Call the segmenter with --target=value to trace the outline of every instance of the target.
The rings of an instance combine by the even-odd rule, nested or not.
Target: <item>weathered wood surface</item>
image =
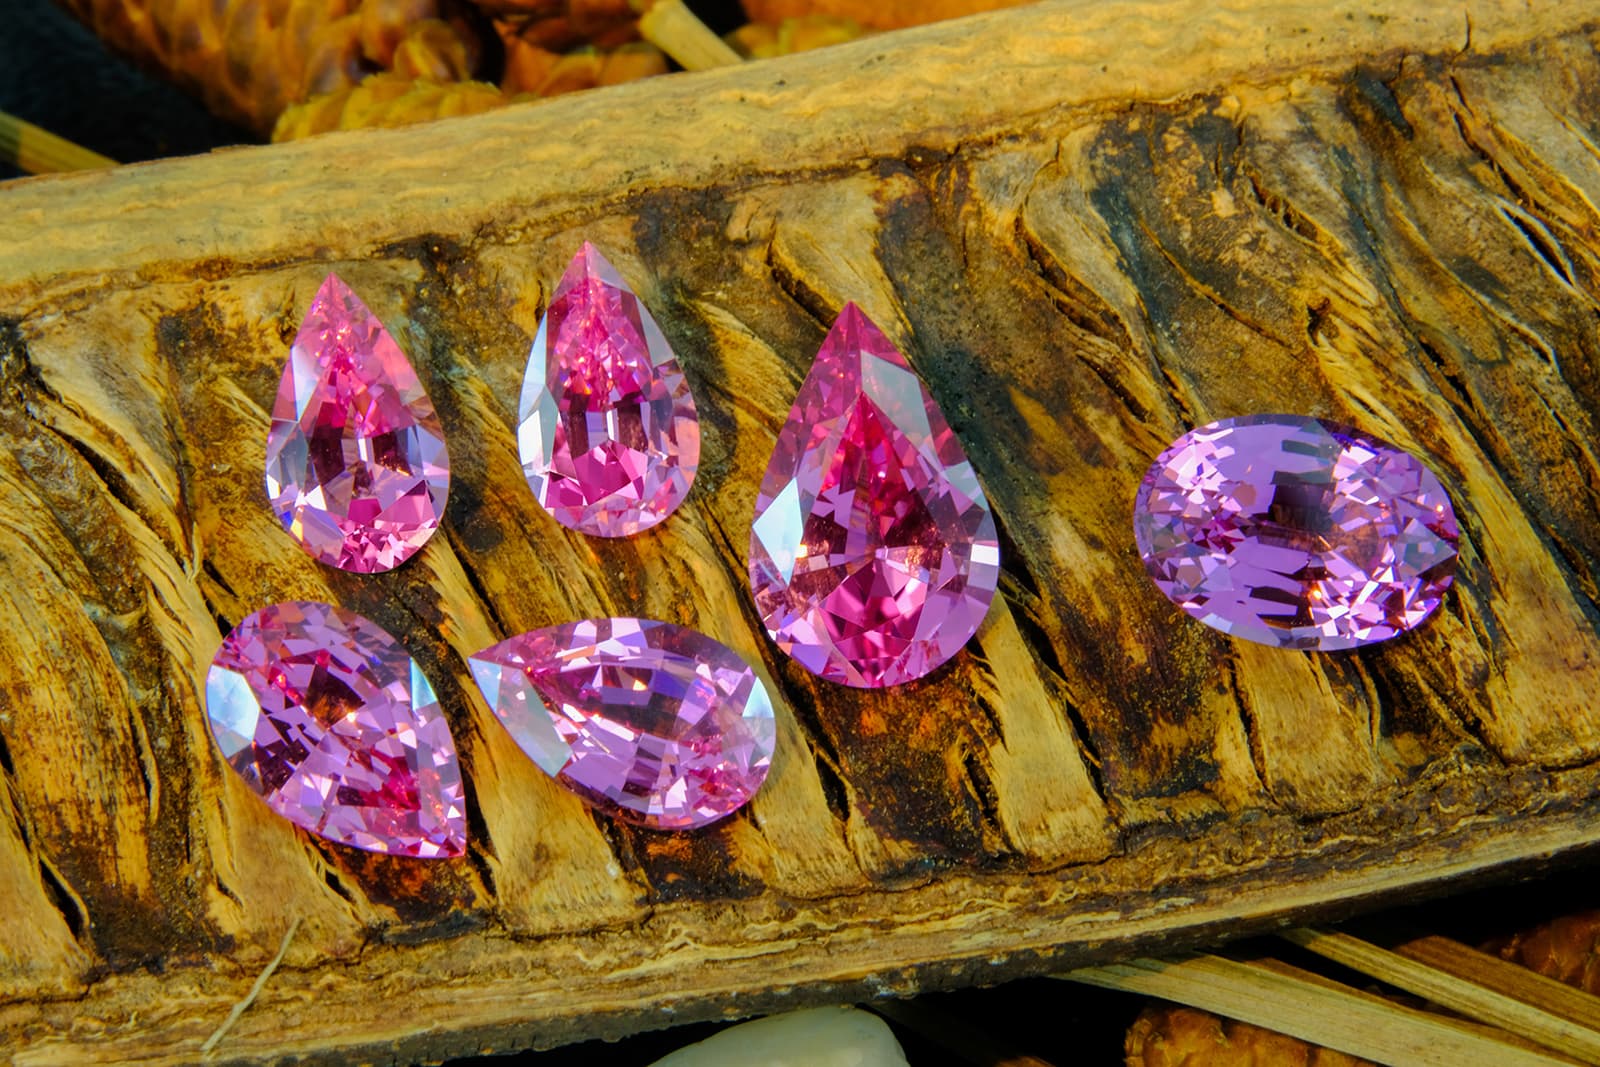
[[[758,66],[633,85],[434,127],[333,138],[0,188],[0,810],[0,1039],[15,1062],[190,1060],[298,919],[286,962],[217,1051],[225,1062],[292,1056],[414,1058],[551,1043],[698,1018],[970,983],[1205,941],[1538,864],[1600,842],[1600,444],[1600,61],[1588,4],[1481,2],[1419,14],[1355,0],[1274,5],[1073,1],[999,13]],[[863,303],[927,377],[985,480],[1007,540],[1002,596],[967,654],[921,685],[869,694],[822,684],[773,653],[753,618],[742,573],[756,484],[783,416],[832,315],[847,298]],[[1453,490],[1464,530],[1463,574],[1438,619],[1411,637],[1356,654],[1313,656],[1235,644],[1178,614],[1145,579],[1130,541],[1127,511],[1146,463],[1181,429],[1216,416],[1295,410],[1351,421],[1423,455]],[[469,773],[473,846],[459,863],[392,861],[320,844],[271,816],[218,761],[205,728],[199,683],[224,627],[267,601],[329,599],[368,614],[403,639],[440,689]],[[463,657],[514,631],[604,612],[652,615],[698,626],[762,664],[782,695],[780,752],[768,786],[747,812],[705,833],[649,835],[596,819],[522,758],[472,690]],[[446,423],[456,469],[445,531],[399,573],[365,579],[318,567],[278,531],[259,488],[268,408],[299,312],[330,266],[357,287],[406,345]],[[520,478],[510,421],[526,350],[548,286],[582,236],[598,241],[639,288],[683,358],[705,418],[706,461],[688,505],[655,534],[613,544],[568,534],[540,512]]]

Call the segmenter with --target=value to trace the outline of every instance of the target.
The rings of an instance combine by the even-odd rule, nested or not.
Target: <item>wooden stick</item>
[[[116,161],[80,146],[10,114],[0,110],[0,161],[14,164],[29,174],[43,174],[113,167],[118,165]]]
[[[1488,1023],[1589,1064],[1600,1064],[1600,1032],[1484,985],[1343,933],[1298,928],[1281,933],[1285,940],[1383,982],[1419,996],[1448,1009]]]
[[[1072,981],[1166,999],[1288,1034],[1306,1041],[1394,1067],[1458,1067],[1462,1064],[1493,1064],[1497,1067],[1546,1067],[1575,1061],[1496,1037],[1494,1032],[1400,1005],[1323,980],[1288,967],[1209,956],[1190,956],[1167,960],[1139,959],[1125,963],[1080,969],[1060,976]]]
[[[283,961],[293,940],[301,925],[302,918],[296,917],[284,934],[276,953],[257,977],[244,998],[234,1004],[226,1018],[201,1046],[202,1057],[209,1057],[227,1033],[257,999],[272,975]]]
[[[645,39],[658,47],[689,72],[739,64],[743,59],[685,6],[682,0],[658,0],[639,19],[639,31]]]
[[[1593,1031],[1600,1031],[1600,997],[1442,936],[1425,936],[1392,947],[1396,954],[1428,965],[1449,974],[1496,990],[1519,1001],[1536,1007]]]

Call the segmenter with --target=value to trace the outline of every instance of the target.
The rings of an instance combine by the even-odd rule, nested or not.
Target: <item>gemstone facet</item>
[[[266,451],[266,493],[285,528],[306,551],[323,563],[360,574],[392,570],[418,551],[438,527],[449,489],[449,460],[442,430],[431,402],[401,349],[365,304],[337,276],[329,275],[313,298],[292,347],[276,397]]]
[[[593,536],[620,537],[638,533],[663,521],[686,498],[698,466],[701,435],[695,403],[673,352],[652,317],[601,254],[585,242],[556,287],[532,347],[519,404],[518,446],[525,474],[539,502],[563,525]]]
[[[775,749],[776,731],[771,701],[759,677],[733,650],[696,631],[669,623],[631,618],[605,618],[580,621],[521,634],[470,657],[469,666],[486,700],[526,754],[543,770],[592,805],[623,820],[655,829],[690,829],[721,820],[748,801],[764,781]]]
[[[1460,534],[1450,499],[1436,477],[1414,456],[1346,427],[1302,415],[1257,415],[1218,421],[1183,434],[1150,466],[1134,505],[1134,535],[1147,569],[1157,586],[1183,610],[1216,629],[1237,637],[1286,648],[1336,650],[1382,641],[1417,627],[1436,609],[1453,580]]]
[[[208,722],[225,759],[277,814],[331,841],[370,851],[417,857],[455,857],[465,850],[466,822],[463,783],[453,739],[428,680],[405,650],[385,631],[362,616],[326,604],[295,601],[271,605],[245,618],[228,634],[212,662],[206,689]]]
[[[994,519],[970,462],[938,406],[903,356],[854,304],[847,304],[825,340],[781,430],[759,492],[752,530],[749,570],[757,608],[778,646],[813,673],[855,687],[887,687],[922,677],[953,656],[973,636],[986,614],[999,577],[999,547]]]

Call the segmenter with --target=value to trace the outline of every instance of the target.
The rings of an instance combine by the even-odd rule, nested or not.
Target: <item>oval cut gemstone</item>
[[[771,701],[759,677],[734,651],[699,632],[669,623],[631,618],[604,618],[580,621],[521,634],[470,657],[469,666],[485,698],[521,748],[545,772],[592,805],[620,819],[650,828],[678,830],[704,826],[726,817],[748,801],[765,780],[776,745],[776,730]]]
[[[465,852],[466,820],[462,778],[453,739],[428,680],[405,650],[384,630],[360,615],[322,603],[295,601],[271,605],[245,618],[227,635],[213,661],[206,684],[208,722],[226,761],[274,811],[296,824],[333,842],[366,850],[415,857],[452,857]]]
[[[1151,465],[1133,507],[1135,539],[1147,569],[1157,586],[1183,610],[1216,629],[1238,637],[1285,648],[1338,650],[1385,640],[1418,626],[1436,609],[1453,580],[1460,534],[1450,499],[1436,477],[1416,457],[1349,428],[1302,415],[1257,415],[1214,422],[1182,435]]]
[[[831,681],[864,688],[888,687],[923,677],[953,656],[973,636],[987,613],[999,576],[999,546],[994,519],[967,455],[922,380],[880,330],[852,303],[844,307],[816,357],[778,438],[759,492],[752,530],[749,569],[756,606],[777,645],[809,670]]]
[[[518,444],[525,475],[538,501],[564,526],[602,538],[630,536],[662,522],[687,496],[699,463],[700,435],[696,405],[674,355],[652,317],[601,254],[586,241],[558,283],[535,337],[525,375],[519,410]]]
[[[266,455],[266,493],[285,528],[306,551],[321,562],[356,573],[389,571],[415,554],[437,529],[448,495],[449,461],[442,430],[431,402],[401,349],[365,304],[337,277],[330,274],[315,294],[291,349],[274,405]]]

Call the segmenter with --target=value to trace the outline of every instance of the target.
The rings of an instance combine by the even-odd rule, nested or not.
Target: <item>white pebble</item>
[[[908,1067],[905,1056],[887,1024],[878,1016],[856,1008],[843,1007],[806,1010],[768,1017],[732,1026],[705,1040],[676,1051],[657,1061],[652,1067]]]

